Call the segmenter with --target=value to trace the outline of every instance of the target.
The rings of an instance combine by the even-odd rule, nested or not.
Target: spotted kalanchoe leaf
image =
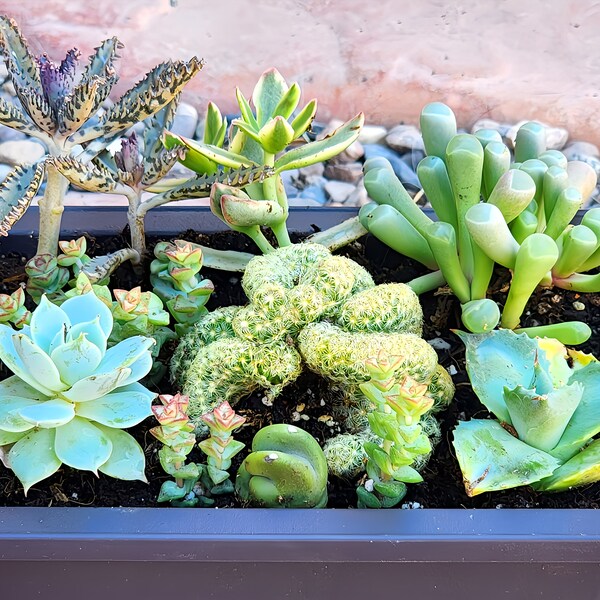
[[[0,123],[14,129],[30,135],[35,135],[37,132],[37,128],[27,114],[22,111],[14,104],[4,99],[0,98]]]
[[[108,168],[96,161],[89,163],[83,163],[72,157],[55,157],[50,160],[54,167],[65,177],[72,183],[86,190],[86,191],[108,193],[116,191],[119,183]]]
[[[125,46],[115,37],[103,41],[95,50],[95,53],[89,57],[89,62],[81,76],[81,81],[86,82],[90,81],[95,77],[101,77],[106,79],[114,77],[116,82],[116,77],[114,74],[114,63],[116,58],[119,58],[117,52]]]
[[[30,52],[26,39],[22,35],[15,21],[4,15],[0,17],[0,30],[2,34],[0,37],[0,42],[3,54],[7,63],[9,73],[14,84],[23,87],[30,87],[34,92],[42,93],[40,77],[34,56]]]

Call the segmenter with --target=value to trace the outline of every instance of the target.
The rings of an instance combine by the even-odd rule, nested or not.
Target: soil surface
[[[449,344],[449,348],[438,352],[441,365],[452,370],[456,389],[455,399],[447,411],[437,414],[442,430],[442,439],[422,473],[425,482],[410,486],[404,502],[406,507],[441,508],[598,508],[600,504],[600,483],[563,493],[543,494],[526,487],[469,498],[464,491],[461,474],[451,446],[452,431],[458,420],[490,416],[472,391],[465,370],[463,345],[450,329],[460,327],[460,307],[455,297],[442,290],[421,296],[425,319],[424,339],[441,338]],[[146,474],[149,483],[122,481],[62,467],[56,474],[33,487],[25,498],[19,481],[0,462],[0,506],[125,506],[130,507],[157,506],[156,498],[162,482],[168,478],[160,466],[157,454],[160,444],[147,431],[157,423],[150,418],[130,431],[145,449],[147,462]],[[328,426],[332,394],[326,381],[307,371],[279,395],[270,407],[266,405],[260,391],[240,400],[234,408],[248,420],[235,437],[247,445],[236,458],[230,472],[234,473],[250,446],[253,435],[259,428],[272,423],[294,423],[294,412],[302,415],[295,424],[307,430],[321,442],[340,432],[337,425]],[[600,356],[600,294],[584,295],[554,289],[538,291],[531,300],[522,321],[524,327],[565,320],[583,320],[593,328],[593,336],[579,349]],[[390,282],[405,282],[425,272],[422,266],[397,254],[369,236],[340,251],[368,269],[377,283]],[[240,274],[204,269],[202,274],[214,281],[216,289],[208,304],[208,309],[247,302],[240,284]],[[253,251],[251,243],[239,234],[231,232],[208,236],[189,231],[179,237],[215,248]],[[11,253],[0,256],[0,292],[11,292],[26,279],[23,272],[24,257]],[[328,507],[343,508],[356,506],[356,481],[346,481],[330,477]],[[125,237],[118,236],[109,240],[89,240],[89,254],[104,253],[126,245]],[[139,281],[129,269],[121,268],[112,286],[129,289],[141,283],[144,289],[150,289],[148,281]],[[507,275],[500,270],[496,275],[492,289],[492,297],[502,304],[506,296]],[[234,496],[218,496],[217,505],[221,507],[240,506]],[[162,393],[175,393],[166,379],[155,390]],[[202,461],[200,450],[194,450],[189,460]],[[174,348],[164,347],[163,353],[168,357]],[[0,379],[10,375],[2,366]]]

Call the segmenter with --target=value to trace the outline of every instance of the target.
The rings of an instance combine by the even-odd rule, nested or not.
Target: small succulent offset
[[[159,242],[155,247],[154,252],[156,259],[150,264],[150,278],[154,291],[166,304],[169,311],[177,323],[176,330],[181,336],[190,326],[209,311],[204,307],[215,288],[210,280],[202,278],[199,274],[202,267],[203,257],[202,251],[199,245],[182,240],[175,240],[171,242]]]
[[[16,291],[11,294],[0,294],[0,323],[12,323],[18,330],[29,324],[31,317],[31,313],[25,306],[25,293],[23,288],[19,287]]]
[[[26,211],[42,182],[45,173],[47,177],[46,190],[40,204],[40,218],[37,254],[56,255],[65,193],[69,182],[57,169],[54,160],[70,157],[89,165],[88,178],[94,179],[94,159],[114,139],[135,124],[155,114],[175,98],[186,84],[203,66],[195,57],[188,61],[166,62],[158,65],[108,109],[102,111],[102,106],[118,79],[114,69],[117,52],[123,45],[115,38],[104,40],[77,79],[77,70],[80,53],[76,50],[70,50],[60,65],[54,64],[45,54],[36,57],[32,55],[25,39],[12,19],[2,15],[0,19],[0,39],[9,75],[14,86],[20,106],[0,99],[0,123],[23,132],[42,141],[47,147],[50,158],[34,165],[19,167],[0,185],[0,235],[6,235],[12,226]]]
[[[394,374],[403,361],[401,357],[382,354],[365,362],[370,379],[360,385],[361,392],[372,402],[374,408],[368,415],[369,426],[374,434],[383,440],[382,444],[371,441],[364,442],[364,449],[368,458],[366,466],[367,480],[357,488],[359,508],[384,508],[396,506],[406,495],[406,483],[417,483],[423,480],[420,473],[412,466],[416,458],[431,453],[431,443],[420,423],[422,417],[432,408],[434,401],[427,394],[427,385],[419,383],[409,376],[398,382]]]
[[[0,325],[0,359],[15,374],[0,383],[0,444],[3,462],[19,478],[26,492],[31,486],[55,473],[63,463],[73,468],[103,473],[116,478],[145,480],[143,450],[131,435],[121,430],[137,424],[151,414],[150,406],[155,394],[137,382],[149,372],[152,366],[150,348],[154,342],[151,338],[136,336],[107,349],[107,341],[113,327],[113,318],[107,306],[92,293],[67,299],[60,307],[54,305],[44,296],[32,315],[30,325],[17,332],[7,325]]]
[[[263,428],[256,433],[252,445],[252,451],[243,461],[238,471],[236,479],[236,491],[241,500],[255,507],[276,508],[324,508],[327,502],[327,466],[324,454],[317,440],[307,432],[292,425],[282,424],[275,424]]]
[[[375,203],[366,205],[360,212],[361,223],[374,235],[399,252],[417,260],[434,271],[411,282],[411,287],[420,293],[447,283],[462,304],[462,320],[466,328],[475,333],[490,331],[501,321],[501,327],[516,329],[526,303],[537,286],[557,286],[578,291],[600,291],[600,276],[579,274],[600,264],[600,210],[591,211],[582,225],[568,225],[596,185],[596,174],[589,165],[577,161],[569,162],[561,152],[546,149],[545,129],[537,123],[527,123],[518,132],[515,147],[515,162],[496,131],[480,130],[473,135],[457,133],[455,116],[445,104],[431,103],[421,113],[421,125],[427,157],[420,162],[416,173],[439,220],[433,221],[423,213],[404,189],[387,161],[377,158],[365,162],[365,186]],[[497,305],[486,296],[495,262],[513,271],[510,290],[501,316]],[[569,343],[581,343],[591,334],[589,328],[576,322]]]
[[[592,439],[600,432],[599,404],[600,400],[600,364],[593,356],[567,349],[557,340],[549,338],[530,338],[507,329],[480,335],[459,334],[466,346],[467,369],[475,392],[483,404],[499,420],[477,419],[459,423],[454,433],[454,447],[463,475],[468,496],[530,484],[538,491],[560,491],[600,480],[600,441]]]
[[[261,226],[272,230],[280,247],[287,246],[291,243],[286,226],[288,202],[281,177],[281,172],[306,166],[329,159],[341,152],[357,139],[365,117],[360,113],[324,139],[304,144],[287,151],[287,147],[294,142],[300,141],[309,129],[317,109],[317,100],[312,100],[294,116],[301,96],[300,87],[295,83],[290,86],[275,68],[263,72],[252,93],[253,109],[240,90],[236,91],[241,117],[232,122],[225,150],[221,136],[213,135],[216,141],[199,143],[166,132],[165,143],[169,149],[183,145],[187,150],[183,163],[202,174],[215,172],[219,164],[226,173],[234,169],[254,167],[267,171],[267,176],[258,181],[249,182],[245,185],[233,187],[224,183],[214,183],[211,194],[211,211],[233,229],[250,236],[264,254],[275,249],[262,232]],[[211,267],[221,268],[218,252],[203,249]],[[212,131],[222,131],[214,125]]]

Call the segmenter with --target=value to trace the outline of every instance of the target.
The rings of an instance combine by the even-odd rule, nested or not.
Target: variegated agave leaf
[[[116,190],[118,184],[110,170],[101,164],[97,163],[83,163],[71,157],[55,157],[50,160],[57,170],[72,183],[88,191],[96,192],[109,193]]]
[[[116,83],[116,77],[113,66],[115,59],[119,58],[117,51],[124,47],[122,43],[115,37],[103,41],[99,47],[95,48],[95,53],[90,57],[89,62],[81,77],[81,82],[89,82],[95,77],[99,77],[107,80],[114,77]]]
[[[97,112],[103,102],[109,95],[112,88],[117,80],[116,76],[105,79],[94,75],[92,78],[83,81],[74,88],[72,93],[65,101],[58,116],[59,126],[59,132],[63,134],[70,134],[80,129],[89,118]]]
[[[98,124],[76,132],[68,139],[74,143],[82,143],[103,136],[113,135],[130,127],[139,121],[147,118],[162,108],[176,96],[193,76],[202,68],[203,62],[194,57],[189,61],[168,61],[157,66],[141,81],[121,97],[119,101],[110,108]]]
[[[30,205],[38,190],[42,182],[45,170],[43,161],[34,165],[18,166],[12,171],[0,185],[0,235],[7,236],[9,231],[16,221],[20,219]]]
[[[0,99],[0,123],[2,124],[30,135],[37,135],[38,130],[28,116],[15,105],[1,98]]]
[[[26,39],[22,35],[15,21],[5,16],[0,16],[0,31],[2,35],[0,37],[3,53],[7,62],[8,70],[15,87],[20,87],[29,88],[40,94],[42,93],[40,76],[37,63],[34,57],[30,52]]]
[[[178,104],[180,95],[178,94],[166,106],[151,117],[146,120],[143,136],[143,140],[144,144],[143,153],[145,160],[153,162],[165,149],[161,139],[164,130],[169,128],[173,121]]]
[[[179,159],[182,158],[182,148],[174,148],[171,150],[165,150],[164,147],[162,153],[152,158],[145,159],[144,164],[144,173],[141,182],[144,187],[148,187],[153,185],[164,177]]]
[[[265,179],[273,175],[274,171],[271,167],[254,167],[252,168],[242,168],[226,173],[219,173],[212,175],[201,175],[191,179],[184,183],[162,194],[163,199],[168,202],[190,198],[194,198],[209,197],[213,183],[221,183],[233,187],[244,187],[252,183],[261,183]]]

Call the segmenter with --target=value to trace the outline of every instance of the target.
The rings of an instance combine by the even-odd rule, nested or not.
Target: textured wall
[[[121,88],[165,57],[182,58],[195,54],[206,59],[206,68],[189,87],[185,98],[202,110],[209,98],[217,102],[224,111],[234,111],[234,88],[236,84],[248,95],[257,76],[268,66],[277,66],[287,79],[299,81],[304,87],[306,99],[316,95],[320,100],[319,120],[365,111],[369,122],[391,125],[400,121],[415,122],[422,104],[436,98],[450,103],[465,126],[482,117],[516,121],[521,118],[535,118],[568,128],[574,137],[600,143],[600,3],[590,0],[486,0],[454,2],[438,0],[229,0],[170,0],[125,0],[12,0],[0,0],[0,11],[15,16],[36,51],[47,49],[53,58],[61,58],[61,50],[75,45],[87,53],[103,38],[116,34],[126,45],[120,62]]]

